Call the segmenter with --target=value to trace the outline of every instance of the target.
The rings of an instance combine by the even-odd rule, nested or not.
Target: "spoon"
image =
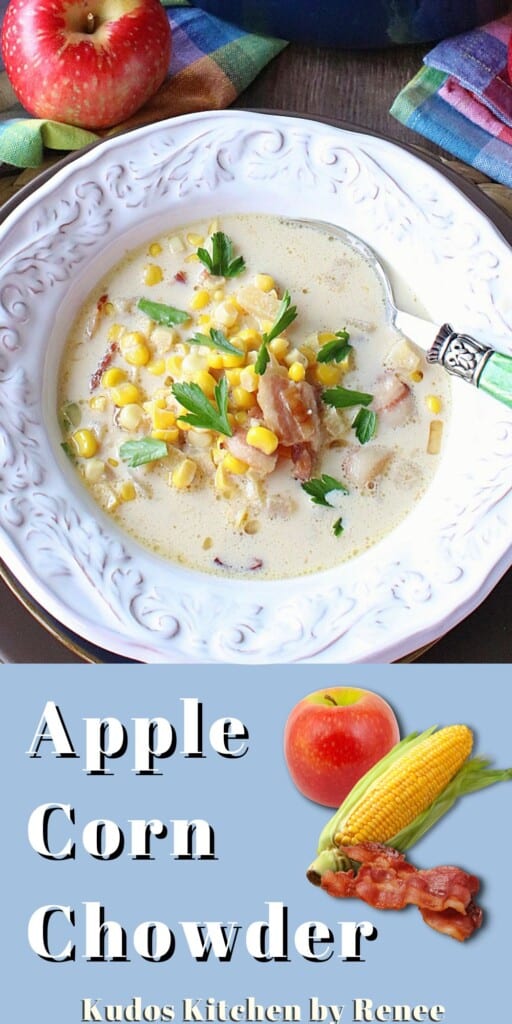
[[[297,223],[327,231],[339,238],[365,259],[379,279],[383,289],[388,322],[404,335],[425,350],[427,362],[441,364],[447,372],[471,384],[512,408],[512,357],[500,353],[467,334],[456,333],[448,322],[437,328],[433,323],[418,316],[398,310],[395,304],[391,284],[376,254],[362,239],[345,229],[328,222],[303,219]]]

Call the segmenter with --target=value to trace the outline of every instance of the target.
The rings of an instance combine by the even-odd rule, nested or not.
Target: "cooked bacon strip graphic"
[[[343,851],[349,859],[361,866],[345,871],[328,871],[321,877],[321,886],[333,896],[358,898],[378,909],[401,909],[410,903],[418,906],[426,923],[435,929],[460,940],[467,938],[482,922],[482,911],[473,903],[473,897],[479,890],[479,880],[455,866],[442,866],[424,870],[417,869],[407,861],[404,855],[396,850],[381,844],[368,842],[353,846],[344,846]]]
[[[463,941],[481,926],[483,913],[481,908],[471,902],[466,909],[465,915],[451,909],[440,912],[420,909],[423,919],[430,927],[459,941]]]

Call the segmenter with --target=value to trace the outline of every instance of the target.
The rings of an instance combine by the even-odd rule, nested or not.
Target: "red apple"
[[[11,0],[5,13],[2,31],[2,54],[6,70],[14,91],[26,110],[40,118],[50,119],[92,129],[109,127],[127,118],[148,100],[163,82],[169,66],[171,47],[171,31],[165,11],[158,0]]]
[[[376,693],[363,689],[348,687],[328,687],[305,696],[293,709],[286,723],[284,737],[284,752],[290,774],[296,786],[305,796],[328,807],[338,807],[359,779],[398,742],[400,737],[398,724],[394,712],[388,703]]]

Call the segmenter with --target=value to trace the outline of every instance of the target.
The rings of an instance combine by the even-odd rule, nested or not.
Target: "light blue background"
[[[502,767],[512,764],[511,726],[512,696],[509,666],[320,666],[260,667],[25,666],[3,668],[2,783],[4,798],[2,841],[2,1021],[36,1021],[40,1024],[79,1024],[82,997],[100,998],[106,1003],[127,1003],[138,994],[144,1003],[179,1005],[184,997],[226,999],[231,1005],[253,995],[260,1004],[301,1003],[306,1021],[308,999],[315,995],[324,1003],[348,1004],[342,1021],[352,1021],[351,999],[367,996],[379,1004],[444,1004],[447,1024],[480,1024],[510,1020],[509,994],[511,897],[510,858],[512,783],[504,783],[463,799],[410,854],[420,868],[452,862],[480,876],[486,924],[468,943],[458,943],[427,928],[415,907],[398,913],[379,912],[358,901],[336,901],[309,884],[303,876],[329,812],[303,798],[291,783],[282,754],[283,727],[291,707],[305,694],[324,685],[359,685],[378,691],[395,707],[403,735],[433,725],[464,721],[476,731],[475,749]],[[161,777],[134,777],[130,753],[113,763],[114,777],[86,777],[83,759],[29,758],[26,753],[47,699],[57,701],[78,751],[83,754],[83,717],[118,716],[129,726],[132,716],[166,716],[181,729],[181,696],[202,699],[206,728],[216,717],[237,716],[250,731],[249,754],[232,762],[209,752],[204,760],[187,760],[177,754],[162,763]],[[376,942],[363,944],[365,963],[344,963],[336,956],[324,963],[306,963],[290,945],[290,963],[260,964],[248,956],[242,931],[231,963],[196,963],[191,957],[178,924],[179,920],[234,920],[245,926],[266,916],[266,901],[281,901],[290,908],[290,936],[301,921],[319,919],[337,933],[337,921],[370,919],[380,931]],[[29,948],[25,930],[31,913],[42,904],[68,904],[76,908],[78,923],[73,934],[82,953],[81,904],[85,899],[103,902],[108,919],[118,920],[130,932],[140,921],[163,920],[176,932],[177,948],[173,959],[163,964],[144,963],[135,953],[129,964],[62,963],[43,963]],[[207,862],[175,862],[163,840],[153,862],[132,862],[125,856],[113,862],[96,862],[79,848],[80,829],[89,819],[105,817],[123,824],[130,818],[206,818],[215,829],[218,860]],[[25,832],[31,810],[45,802],[71,803],[76,811],[77,861],[53,862],[42,859],[30,848]]]

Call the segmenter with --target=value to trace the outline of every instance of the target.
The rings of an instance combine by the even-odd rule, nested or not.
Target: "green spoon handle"
[[[444,324],[440,329],[432,346],[427,354],[427,361],[431,363],[439,363],[450,373],[470,383],[506,405],[512,409],[512,357],[499,353],[468,335],[455,332],[449,324]]]

